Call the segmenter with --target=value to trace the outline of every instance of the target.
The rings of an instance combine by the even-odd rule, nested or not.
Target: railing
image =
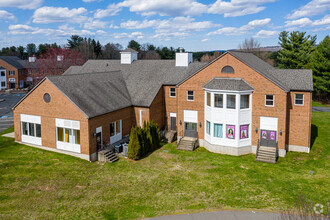
[[[256,159],[258,156],[258,154],[260,146],[260,140],[258,139],[257,147],[256,154]]]

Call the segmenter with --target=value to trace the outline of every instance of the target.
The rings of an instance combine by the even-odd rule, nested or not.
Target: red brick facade
[[[21,88],[20,86],[20,82],[21,80],[25,81],[24,76],[24,69],[18,69],[12,66],[6,62],[0,59],[0,66],[4,67],[6,70],[7,85],[7,89],[10,89],[10,80],[8,79],[15,79],[15,89],[17,89]],[[12,75],[10,75],[10,71],[14,71],[14,74]]]

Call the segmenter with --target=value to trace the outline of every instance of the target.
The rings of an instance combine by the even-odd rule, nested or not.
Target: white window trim
[[[122,120],[121,119],[116,121],[110,123],[110,124],[114,123],[114,135],[109,137],[113,137],[117,135],[122,134]],[[120,121],[120,132],[117,133],[117,129],[116,131],[117,125],[117,121]]]
[[[194,90],[187,90],[187,101],[194,101]],[[193,95],[189,95],[188,92],[191,91],[193,92]],[[191,96],[193,97],[193,100],[189,100],[188,97]]]
[[[265,97],[265,106],[268,107],[274,107],[275,103],[275,95],[270,94],[266,94]],[[272,95],[273,97],[273,105],[267,105],[267,95]]]
[[[174,87],[170,87],[169,90],[169,97],[175,98],[176,96],[176,88]],[[175,89],[174,90],[175,95],[173,96],[171,96],[171,92],[172,94],[171,89]]]
[[[304,106],[304,94],[298,93],[297,94],[293,94],[295,95],[294,98],[294,105],[300,106]],[[302,102],[303,100],[302,104],[296,104],[296,96],[298,95],[302,95],[303,97],[302,98]]]

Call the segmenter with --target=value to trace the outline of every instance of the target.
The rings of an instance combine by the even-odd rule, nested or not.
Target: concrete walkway
[[[152,218],[154,220],[208,220],[277,220],[281,219],[282,215],[278,213],[263,212],[247,211],[216,211],[214,212],[208,212],[200,213],[186,214],[178,215],[164,216]]]
[[[2,135],[3,137],[14,138],[16,138],[14,136],[14,132],[10,132],[12,133],[9,133]]]
[[[330,107],[322,107],[314,106],[313,108],[312,106],[312,111],[317,112],[330,112]]]

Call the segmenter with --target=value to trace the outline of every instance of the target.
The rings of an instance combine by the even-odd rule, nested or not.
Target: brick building
[[[129,134],[132,126],[142,126],[143,122],[151,120],[155,121],[161,129],[177,131],[178,141],[183,137],[195,138],[199,145],[213,152],[234,155],[256,153],[259,145],[275,148],[279,156],[285,156],[287,151],[309,152],[311,131],[311,107],[313,84],[311,70],[277,70],[252,54],[229,51],[209,63],[192,62],[192,53],[176,53],[176,60],[137,60],[137,51],[129,49],[121,52],[121,60],[90,60],[83,65],[70,67],[62,76],[46,77],[22,100],[14,108],[15,130],[15,140],[41,146],[65,153],[70,153],[88,160],[93,161],[97,159],[97,152],[105,143],[114,143]]]

